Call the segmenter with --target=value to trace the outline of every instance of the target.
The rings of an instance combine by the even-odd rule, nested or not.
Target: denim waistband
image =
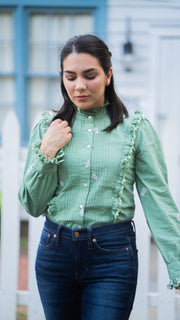
[[[130,232],[131,233],[135,233],[135,225],[133,220],[123,221],[125,222],[120,222],[99,226],[83,228],[79,229],[79,228],[72,229],[62,225],[56,223],[52,221],[48,218],[46,216],[45,226],[47,229],[57,235],[61,234],[61,236],[63,236],[67,238],[76,239],[78,238],[83,239],[88,239],[92,237],[96,237],[100,236],[105,235],[117,234]]]

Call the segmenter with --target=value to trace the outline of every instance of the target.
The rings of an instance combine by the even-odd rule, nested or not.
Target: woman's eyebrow
[[[82,73],[87,73],[93,71],[97,71],[97,69],[93,67],[94,68],[90,68],[83,71]],[[77,73],[69,70],[64,70],[64,73],[75,74]]]
[[[65,70],[64,73],[77,74],[75,72],[67,70]]]
[[[83,73],[87,73],[93,71],[97,71],[97,69],[93,67],[88,69],[87,69],[83,71]]]

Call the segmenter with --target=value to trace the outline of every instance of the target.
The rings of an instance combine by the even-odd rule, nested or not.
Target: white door
[[[176,25],[174,23],[161,27],[152,28],[152,49],[151,54],[152,62],[150,90],[150,107],[152,110],[152,117],[155,126],[161,139],[165,155],[168,171],[169,184],[171,192],[179,209],[180,209],[180,200],[179,196],[180,186],[180,25]],[[179,319],[180,314],[180,310],[174,299],[175,291],[167,291],[164,287],[164,282],[168,280],[167,272],[164,263],[159,254],[158,263],[158,290],[160,298],[158,302],[158,319]]]
[[[179,195],[180,187],[180,25],[169,25],[164,28],[157,28],[153,30],[153,38],[152,55],[153,63],[151,83],[151,106],[153,110],[154,123],[162,142],[168,169],[168,173],[170,189],[179,208],[180,208],[180,199]]]

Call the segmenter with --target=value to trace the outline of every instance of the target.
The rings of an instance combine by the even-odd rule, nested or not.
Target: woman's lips
[[[90,97],[87,95],[84,95],[80,96],[76,96],[76,99],[81,101],[84,100],[88,99]]]

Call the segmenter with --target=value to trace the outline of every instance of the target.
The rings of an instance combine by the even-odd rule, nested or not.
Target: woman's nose
[[[78,78],[76,82],[76,87],[75,85],[76,90],[82,90],[86,88],[85,80],[80,78]]]

